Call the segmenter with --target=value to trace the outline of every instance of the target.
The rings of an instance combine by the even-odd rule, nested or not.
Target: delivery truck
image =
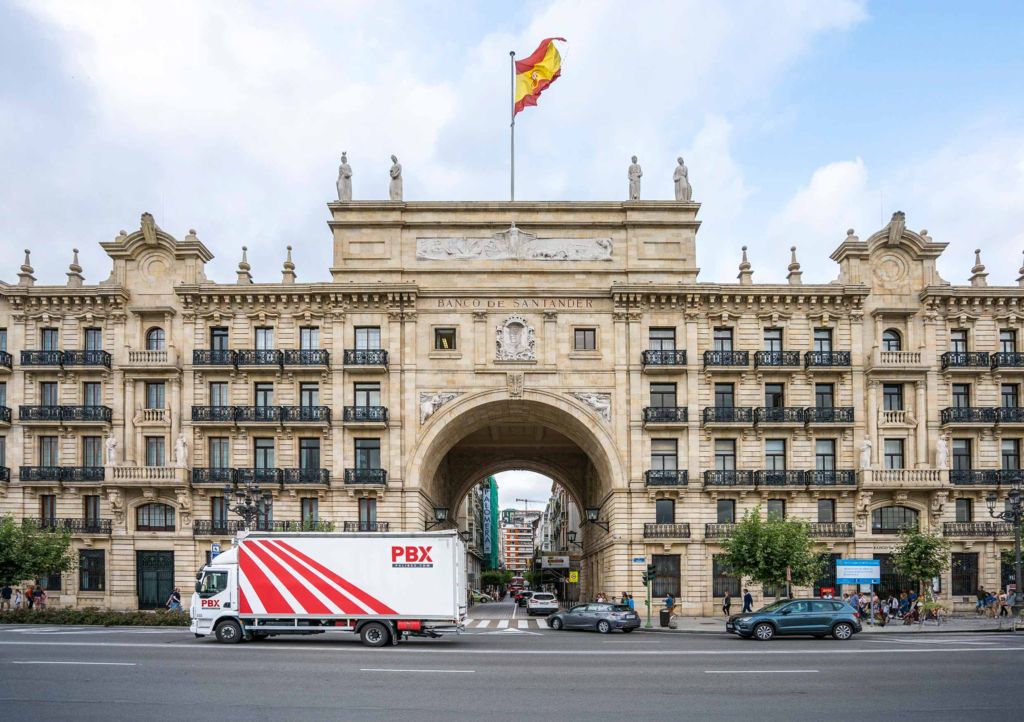
[[[464,542],[455,530],[418,533],[351,533],[241,532],[230,549],[218,555],[200,570],[190,606],[191,630],[197,637],[212,635],[221,643],[236,643],[275,635],[341,632],[359,635],[363,644],[373,647],[395,645],[408,636],[436,636],[463,631],[467,609],[467,589]]]

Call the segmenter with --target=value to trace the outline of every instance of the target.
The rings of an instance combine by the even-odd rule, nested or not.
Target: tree
[[[71,550],[71,531],[62,528],[46,529],[30,523],[17,521],[10,515],[0,516],[0,584],[13,585],[45,575],[71,570],[78,562],[77,554]]]
[[[792,584],[798,586],[810,586],[819,578],[825,567],[825,556],[815,550],[810,534],[810,525],[807,521],[776,518],[762,520],[759,506],[745,515],[741,522],[736,525],[731,536],[724,544],[724,563],[733,574],[751,579],[763,585],[781,587],[787,583],[787,567],[790,571]]]
[[[488,570],[481,573],[481,584],[485,587],[495,587],[502,588],[506,587],[511,580],[512,576],[511,572],[504,570]]]
[[[923,532],[914,527],[901,530],[901,543],[892,552],[892,563],[897,572],[917,582],[919,592],[924,591],[928,598],[931,594],[931,579],[938,576],[950,566],[950,543],[935,532]]]

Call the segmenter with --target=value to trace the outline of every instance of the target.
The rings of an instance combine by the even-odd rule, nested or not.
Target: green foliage
[[[512,575],[510,571],[504,570],[489,570],[481,573],[481,585],[485,587],[489,586],[504,587],[511,581]]]
[[[95,608],[71,609],[50,608],[36,611],[36,610],[23,609],[0,612],[0,624],[31,624],[129,626],[164,626],[187,627],[191,623],[188,612],[163,610],[151,611],[114,612]]]
[[[28,522],[18,522],[11,515],[0,517],[0,584],[15,585],[30,580],[34,580],[43,575],[66,571],[75,567],[78,563],[77,554],[71,550],[71,536],[69,531],[61,528],[43,529]]]
[[[758,506],[746,514],[741,522],[737,523],[731,536],[725,541],[723,561],[732,574],[750,579],[761,584],[782,587],[786,584],[786,573],[787,567],[791,570],[792,584],[796,586],[808,586],[814,583],[824,570],[826,560],[824,555],[817,552],[810,536],[810,526],[805,520],[775,519],[762,520]]]
[[[920,591],[923,586],[928,595],[930,595],[930,580],[945,571],[950,566],[950,544],[946,539],[934,532],[923,532],[916,528],[909,528],[901,531],[901,543],[892,552],[892,563],[898,573],[917,581]]]

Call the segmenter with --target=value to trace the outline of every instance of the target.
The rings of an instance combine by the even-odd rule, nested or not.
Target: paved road
[[[784,720],[822,718],[929,720],[1007,716],[1007,703],[1019,689],[1019,669],[1024,660],[1024,638],[1008,634],[936,635],[927,638],[859,636],[850,641],[781,639],[766,644],[720,635],[646,632],[606,635],[583,632],[496,630],[437,640],[415,640],[391,649],[367,650],[348,637],[281,638],[230,646],[167,629],[108,630],[95,628],[0,627],[0,710],[16,719],[33,718],[113,721],[147,719],[234,720],[314,719],[407,720],[519,719],[533,709],[547,719],[733,719]]]

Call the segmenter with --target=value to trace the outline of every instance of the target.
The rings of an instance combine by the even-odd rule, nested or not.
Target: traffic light
[[[654,564],[650,564],[646,566],[646,571],[642,573],[642,581],[644,586],[646,586],[651,582],[655,580],[657,576],[656,568]]]

